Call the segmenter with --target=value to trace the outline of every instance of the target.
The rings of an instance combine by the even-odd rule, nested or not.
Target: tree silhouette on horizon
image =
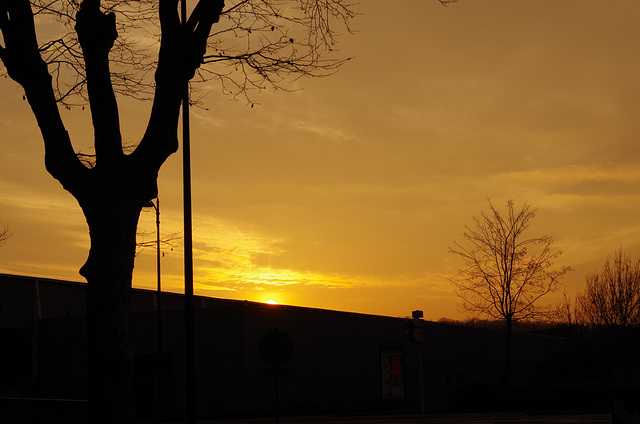
[[[507,202],[507,213],[502,213],[497,210],[489,199],[489,211],[481,213],[480,217],[473,217],[473,226],[465,226],[464,243],[455,242],[449,251],[462,259],[463,264],[460,271],[448,280],[455,286],[457,295],[462,301],[462,308],[470,313],[488,316],[505,322],[506,331],[504,379],[509,382],[511,373],[511,342],[513,322],[518,320],[549,316],[555,312],[550,308],[536,304],[542,297],[557,290],[560,280],[572,269],[567,266],[555,267],[555,262],[563,252],[552,248],[553,240],[551,236],[530,237],[526,234],[537,212],[528,204],[524,203],[519,210],[515,208],[512,199]]]

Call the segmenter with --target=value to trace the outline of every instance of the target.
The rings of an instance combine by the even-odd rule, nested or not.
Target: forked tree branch
[[[155,93],[151,114],[146,131],[139,145],[132,154],[132,159],[144,170],[149,169],[156,173],[167,157],[177,150],[177,129],[179,110],[185,86],[193,76],[202,62],[206,49],[207,38],[213,24],[219,20],[224,3],[220,0],[201,0],[193,11],[185,27],[180,23],[177,0],[161,0],[159,6],[159,14],[162,32],[157,69],[155,73]]]
[[[100,0],[84,0],[76,16],[76,30],[83,54],[86,72],[86,79],[94,132],[96,156],[96,166],[100,167],[104,163],[108,164],[122,160],[123,156],[118,108],[111,80],[109,60],[109,53],[118,37],[114,13],[106,14],[100,11]]]
[[[60,116],[50,74],[45,63],[40,54],[35,29],[33,14],[29,0],[0,0],[0,27],[5,45],[0,48],[0,59],[5,66],[9,75],[24,88],[26,97],[34,114],[42,133],[45,146],[45,163],[48,171],[55,178],[69,191],[76,192],[83,186],[87,169],[81,163],[75,154],[68,134]]]

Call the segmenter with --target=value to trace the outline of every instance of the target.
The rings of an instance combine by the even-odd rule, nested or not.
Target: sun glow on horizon
[[[279,303],[277,301],[273,300],[268,300],[263,303],[269,304],[276,305]]]

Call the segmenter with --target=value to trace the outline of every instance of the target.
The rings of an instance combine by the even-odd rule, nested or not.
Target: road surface
[[[371,416],[325,416],[303,417],[281,417],[278,423],[285,424],[611,424],[611,413],[569,414],[551,414],[497,413],[495,414],[434,414],[393,416],[389,415]],[[217,420],[201,422],[197,424],[275,424],[277,419],[273,418]]]

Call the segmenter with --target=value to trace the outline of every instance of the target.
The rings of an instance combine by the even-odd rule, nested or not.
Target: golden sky
[[[460,264],[447,250],[477,214],[487,208],[487,196],[501,209],[509,198],[539,208],[530,234],[554,236],[556,247],[565,251],[559,263],[576,269],[565,279],[569,295],[583,286],[585,275],[598,269],[606,257],[620,247],[634,255],[640,254],[640,25],[640,3],[634,0],[462,0],[445,8],[434,0],[363,1],[359,6],[361,14],[354,23],[357,34],[340,38],[342,54],[355,57],[334,76],[318,80],[300,79],[291,85],[297,92],[268,91],[256,96],[256,106],[220,95],[215,87],[206,100],[209,110],[192,109],[192,144],[195,280],[198,294],[404,317],[421,308],[427,319],[462,318],[448,278]],[[9,79],[0,79],[0,221],[8,223],[15,234],[0,251],[0,272],[82,281],[77,272],[88,254],[88,231],[77,202],[44,170],[42,139],[20,88]],[[162,233],[182,231],[181,152],[168,160],[159,178]],[[142,136],[150,105],[121,98],[120,108],[125,142],[134,143]],[[76,108],[62,113],[75,145],[86,152],[92,141],[89,111]],[[181,292],[183,259],[180,241],[174,251],[166,251],[162,261],[164,288]],[[134,287],[155,287],[155,252],[150,247],[139,254],[134,275]],[[155,219],[152,210],[141,217],[141,229],[154,239]]]

